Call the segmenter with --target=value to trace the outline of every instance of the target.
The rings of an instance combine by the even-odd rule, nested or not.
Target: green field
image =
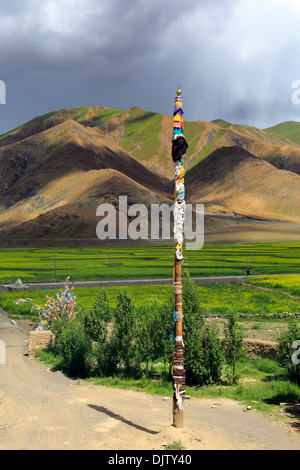
[[[243,284],[218,284],[197,286],[201,300],[201,313],[206,314],[212,314],[225,315],[231,309],[242,314],[253,315],[258,314],[266,316],[285,312],[292,313],[300,313],[300,295],[291,297],[287,289],[283,290],[276,288],[260,289],[261,278],[254,278]],[[0,293],[0,305],[9,315],[16,319],[22,318],[38,319],[37,315],[31,315],[31,307],[36,304],[43,306],[46,302],[46,296],[56,295],[57,290],[35,290],[20,292],[8,292]],[[143,306],[150,298],[155,297],[160,302],[164,302],[173,295],[173,285],[146,285],[144,286],[129,286],[125,288],[130,294],[137,309]],[[77,298],[78,309],[89,309],[93,304],[99,288],[93,287],[89,288],[74,288],[73,292]],[[115,307],[118,295],[125,287],[108,287],[107,291],[111,307]],[[29,298],[30,302],[14,306],[14,302],[21,298]],[[300,275],[296,276],[291,276],[294,280],[292,285],[300,285]],[[287,276],[282,276],[282,282],[285,282]],[[277,283],[281,279],[278,275]]]
[[[300,275],[290,276],[282,276],[276,275],[274,276],[267,276],[260,278],[255,278],[247,280],[247,283],[253,285],[260,287],[266,290],[274,290],[285,293],[293,297],[300,297]]]
[[[19,278],[24,282],[52,281],[56,279],[62,281],[69,276],[72,281],[87,280],[124,279],[155,279],[172,278],[174,252],[172,246],[117,246],[119,247],[77,248],[0,248],[0,283],[14,282]],[[189,251],[184,250],[184,265],[189,271],[191,277],[198,277],[230,275],[245,275],[248,261],[252,274],[300,274],[300,243],[280,244],[233,245],[205,245],[201,250]],[[55,275],[55,255],[56,257],[56,278]]]

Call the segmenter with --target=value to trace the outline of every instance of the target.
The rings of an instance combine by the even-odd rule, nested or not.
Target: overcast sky
[[[192,121],[222,118],[231,122],[253,125],[262,128],[288,120],[300,120],[300,104],[291,97],[298,90],[291,87],[298,79],[300,99],[300,0],[51,0],[0,0],[0,79],[6,84],[5,104],[0,104],[0,135],[34,117],[57,109],[84,106],[102,105],[111,108],[126,109],[136,106],[159,113],[172,114],[176,89],[179,84],[183,92],[185,120]],[[0,89],[0,102],[5,100],[3,83]]]

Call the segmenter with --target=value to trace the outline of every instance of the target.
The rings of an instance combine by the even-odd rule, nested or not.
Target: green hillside
[[[125,110],[108,108],[101,106],[87,106],[68,109],[63,109],[50,112],[42,116],[38,116],[15,129],[0,136],[0,147],[12,145],[70,120],[74,120],[84,127],[98,128],[108,136],[114,142],[153,171],[168,176],[171,170],[171,164],[170,155],[171,151],[172,117],[135,107]],[[222,119],[217,119],[210,122],[184,120],[184,131],[189,145],[186,156],[186,161],[190,169],[207,157],[216,149],[222,147],[238,146],[278,167],[300,173],[300,123],[293,121],[284,122],[272,127],[263,130],[247,125],[232,124]]]
[[[282,138],[287,139],[290,141],[300,145],[300,122],[294,121],[285,121],[287,122],[280,123],[274,126],[264,129],[268,134],[274,137],[276,137],[282,140]]]
[[[229,122],[222,119],[216,119],[211,121],[212,123],[218,125],[218,126],[223,128],[227,128],[231,126],[231,122],[230,124]]]

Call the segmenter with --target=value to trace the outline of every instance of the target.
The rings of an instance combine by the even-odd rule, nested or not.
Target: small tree
[[[151,362],[157,358],[157,346],[155,342],[156,325],[157,315],[157,309],[158,299],[152,298],[150,302],[148,301],[146,305],[142,308],[139,315],[138,328],[137,342],[138,354],[138,358],[139,362],[144,362],[146,365],[146,369],[147,375],[149,370],[149,362]]]
[[[238,314],[232,310],[229,310],[227,314],[227,324],[225,328],[224,352],[227,363],[231,366],[231,374],[228,375],[230,383],[236,383],[237,379],[236,372],[236,361],[244,356],[243,344],[244,336],[241,328],[237,321],[238,319]]]
[[[156,346],[156,358],[163,357],[164,369],[166,374],[166,366],[169,365],[169,370],[168,372],[171,376],[172,364],[172,357],[174,349],[174,345],[172,340],[173,322],[174,302],[174,298],[173,289],[170,289],[170,293],[166,301],[160,305],[157,314],[154,342]]]
[[[201,310],[201,301],[199,293],[194,282],[190,277],[188,271],[184,271],[183,296],[183,325],[184,347],[184,362],[187,382],[194,385],[198,385],[214,383],[218,383],[220,379],[223,359],[222,354],[222,347],[217,328],[215,325],[206,323]]]
[[[87,375],[89,371],[89,356],[91,352],[91,340],[87,335],[81,322],[74,318],[73,320],[69,321],[62,330],[57,342],[57,349],[64,359],[66,365],[67,371],[70,375],[74,375],[83,377]]]
[[[111,320],[112,316],[111,310],[107,295],[107,291],[102,287],[98,292],[95,299],[94,303],[92,307],[89,311],[85,313],[84,318],[84,325],[87,332],[92,340],[101,344],[104,344],[107,336],[108,328],[108,324]]]
[[[133,365],[136,366],[137,352],[137,334],[138,330],[137,325],[137,318],[135,309],[131,297],[126,290],[120,292],[117,298],[117,305],[114,314],[113,323],[114,323],[111,341],[115,345],[117,357],[120,364],[124,366],[125,372],[127,374],[133,369]]]
[[[222,347],[221,341],[219,337],[217,325],[206,323],[202,323],[198,328],[190,332],[188,345],[185,349],[185,365],[187,382],[193,385],[207,385],[220,382],[222,366],[223,362]]]
[[[204,319],[201,308],[201,301],[199,292],[195,283],[190,277],[188,270],[184,270],[183,281],[183,291],[182,295],[183,305],[183,311],[185,320],[185,324],[188,328],[189,323],[195,322],[198,324]],[[193,327],[192,323],[190,326]]]

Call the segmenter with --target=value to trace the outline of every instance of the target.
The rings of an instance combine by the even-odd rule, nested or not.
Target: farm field
[[[19,278],[24,282],[62,281],[69,276],[72,281],[127,279],[160,279],[172,277],[174,251],[171,246],[111,246],[113,247],[85,248],[0,248],[0,283],[14,282]],[[213,245],[206,245],[199,251],[184,251],[185,258],[183,267],[188,269],[191,277],[225,276],[230,275],[238,276],[246,274],[247,264],[249,264],[251,274],[300,274],[300,243],[273,243],[275,244]]]
[[[271,329],[269,322],[274,322],[274,316],[268,314],[300,313],[300,294],[291,296],[290,291],[300,287],[300,275],[292,276],[276,276],[277,287],[260,288],[263,281],[273,280],[271,276],[266,278],[254,277],[240,284],[224,284],[200,285],[196,287],[200,294],[201,302],[201,313],[213,315],[225,315],[231,309],[242,314],[253,316],[252,320],[262,324],[255,329],[262,331]],[[31,312],[32,305],[37,305],[43,306],[46,302],[46,296],[56,295],[57,290],[40,290],[17,292],[6,292],[0,293],[0,305],[14,320],[28,320],[34,324],[38,322],[37,314]],[[146,285],[136,286],[132,285],[125,287],[110,287],[106,288],[111,307],[115,308],[118,294],[125,289],[130,294],[137,309],[141,308],[145,304],[145,300],[155,297],[159,303],[163,303],[173,296],[173,285]],[[77,298],[78,309],[88,309],[92,307],[100,287],[85,288],[75,287],[73,291]],[[21,298],[30,300],[14,306],[16,301]],[[254,317],[256,314],[265,315],[261,318]],[[248,317],[240,321],[250,321]],[[283,288],[279,289],[280,281]],[[286,318],[281,321],[287,323]],[[268,333],[268,339],[272,339]],[[281,320],[276,318],[276,322]]]

